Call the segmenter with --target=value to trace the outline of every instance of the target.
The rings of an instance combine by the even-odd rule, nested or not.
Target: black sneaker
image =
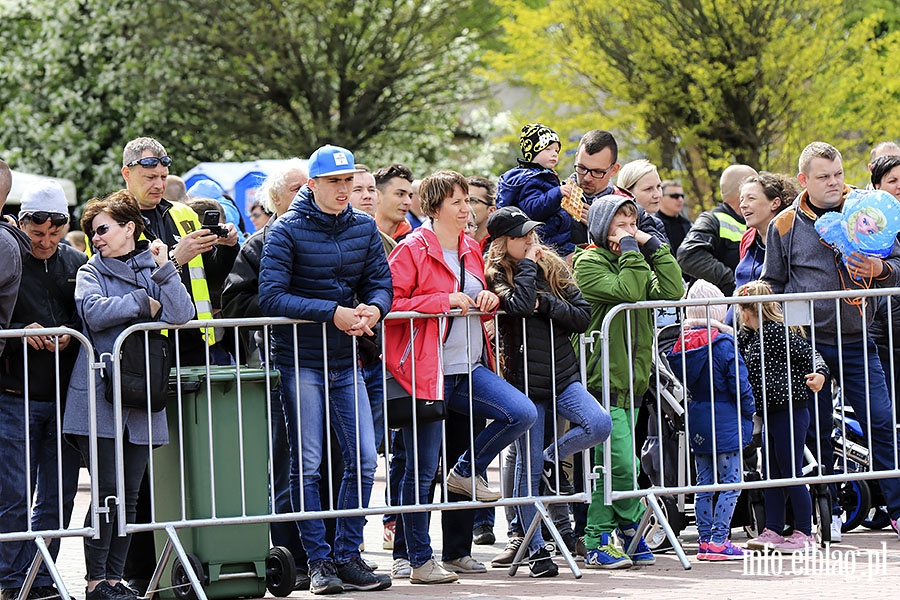
[[[304,573],[298,573],[296,577],[295,582],[293,589],[295,591],[304,591],[310,589],[311,581],[310,577]]]
[[[486,524],[484,525],[480,525],[475,528],[473,532],[473,543],[477,545],[492,545],[495,543],[496,539],[491,526]]]
[[[567,478],[564,470],[558,469],[559,483],[559,491],[556,490],[557,472],[555,461],[544,460],[544,464],[542,472],[542,479],[548,492],[553,495],[572,495],[576,492],[572,483]]]
[[[349,563],[343,564],[337,566],[337,574],[343,584],[343,591],[373,591],[386,589],[391,587],[392,581],[390,575],[385,574],[381,575],[377,575],[373,571],[365,562],[361,557],[354,557]]]
[[[344,588],[341,580],[338,576],[334,563],[330,560],[322,560],[309,563],[310,590],[313,594],[320,595],[336,594],[342,592]]]
[[[573,557],[577,554],[577,537],[570,531],[568,532],[559,532],[562,538],[566,548]],[[556,545],[555,541],[549,541],[545,543],[545,547],[554,554],[558,556],[562,554],[562,550]],[[545,538],[552,540],[552,537]]]
[[[56,588],[52,586],[40,586],[36,587],[32,587],[27,600],[60,600],[61,596]]]
[[[85,596],[85,600],[134,600],[134,596],[130,594],[121,592],[106,581],[102,581],[97,584],[93,591],[86,591]]]
[[[123,582],[119,581],[113,588],[125,596],[129,596],[136,600],[141,597],[139,593]]]
[[[545,577],[554,577],[558,575],[558,567],[552,560],[549,552],[546,548],[542,548],[529,556],[528,562],[530,573],[530,577],[534,578]]]

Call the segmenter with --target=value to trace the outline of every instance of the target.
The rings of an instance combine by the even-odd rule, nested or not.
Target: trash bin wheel
[[[181,600],[197,600],[198,596],[192,586],[189,578],[180,558],[176,558],[172,566],[171,579],[174,595]],[[195,554],[187,553],[187,557],[191,567],[194,571],[202,586],[207,584],[206,575],[200,560]]]
[[[281,546],[275,546],[270,549],[266,563],[266,583],[268,591],[275,597],[286,597],[291,594],[294,589],[297,576],[297,571],[294,559],[289,550]]]

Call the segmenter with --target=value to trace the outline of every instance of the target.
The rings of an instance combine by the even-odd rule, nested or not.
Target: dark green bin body
[[[185,513],[182,518],[178,397],[174,390],[174,370],[167,407],[170,443],[153,451],[156,522],[212,518],[210,439],[211,430],[215,485],[216,517],[256,516],[268,514],[268,452],[267,371],[258,369],[241,368],[240,396],[242,426],[238,419],[238,386],[236,366],[212,366],[207,383],[207,367],[182,367],[181,372],[185,502]],[[208,582],[203,588],[209,599],[265,596],[266,590],[266,560],[269,549],[268,523],[195,527],[179,529],[179,537],[187,553],[195,554],[203,565]],[[246,512],[242,512],[239,427],[243,427],[244,493]],[[159,587],[171,586],[171,566],[177,556],[173,553]],[[158,558],[167,540],[165,531],[155,531]],[[255,577],[220,580],[221,574],[255,572]],[[278,371],[270,371],[268,388],[277,394]],[[163,597],[174,598],[171,590],[162,592]]]

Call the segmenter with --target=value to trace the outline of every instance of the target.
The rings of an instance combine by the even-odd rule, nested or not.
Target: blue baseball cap
[[[354,156],[350,151],[343,148],[331,145],[326,145],[313,152],[309,159],[308,168],[310,178],[356,173],[362,171],[355,168]]]

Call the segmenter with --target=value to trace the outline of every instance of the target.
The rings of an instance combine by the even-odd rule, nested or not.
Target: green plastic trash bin
[[[268,447],[267,376],[271,393],[277,393],[278,371],[241,368],[240,393],[241,426],[239,425],[238,382],[236,367],[210,366],[208,381],[206,367],[185,367],[181,369],[181,412],[182,434],[179,438],[179,416],[175,374],[173,369],[167,408],[169,444],[153,450],[156,522],[213,518],[213,498],[211,493],[214,483],[216,518],[242,516],[240,426],[243,433],[245,515],[252,516],[268,514]],[[276,596],[287,596],[292,591],[296,573],[292,556],[285,548],[269,548],[268,523],[183,528],[179,530],[179,538],[209,598],[263,597],[267,588]],[[170,590],[163,589],[162,596],[190,599],[196,597],[178,557],[174,552],[160,583],[161,588],[177,586]],[[158,559],[168,539],[164,531],[155,531]],[[180,463],[182,450],[184,457],[184,516],[181,503],[182,481]],[[214,479],[211,474],[211,453]]]

